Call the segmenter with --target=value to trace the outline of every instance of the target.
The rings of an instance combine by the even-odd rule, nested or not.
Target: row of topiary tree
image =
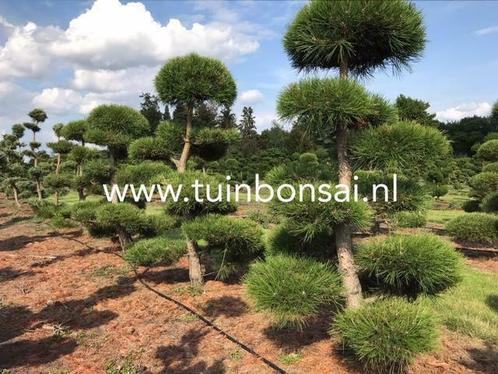
[[[177,120],[151,124],[139,111],[120,105],[102,105],[94,109],[85,120],[53,126],[58,141],[48,144],[56,156],[51,159],[31,145],[31,159],[27,164],[23,158],[21,139],[24,131],[18,125],[1,142],[0,164],[16,200],[18,183],[33,183],[39,193],[32,206],[39,215],[56,218],[57,223],[82,223],[93,236],[112,237],[122,249],[123,257],[136,266],[169,265],[188,255],[191,286],[200,287],[207,277],[226,278],[244,273],[248,292],[256,307],[269,314],[277,325],[303,327],[325,309],[334,316],[331,329],[339,334],[345,345],[362,364],[371,369],[396,371],[404,369],[417,354],[432,349],[435,343],[436,325],[432,316],[417,303],[419,295],[436,295],[455,285],[460,277],[461,259],[450,245],[433,235],[391,235],[363,243],[353,252],[353,233],[373,226],[378,230],[382,221],[420,222],[428,191],[445,182],[449,174],[450,143],[431,121],[421,124],[411,121],[401,121],[393,107],[379,96],[368,92],[353,78],[370,76],[377,69],[389,67],[399,70],[420,56],[426,41],[421,15],[414,5],[403,0],[375,2],[363,0],[336,2],[315,0],[304,6],[285,35],[284,45],[294,67],[307,72],[337,70],[339,78],[306,78],[285,88],[279,97],[277,108],[281,117],[321,146],[269,170],[264,179],[270,184],[307,183],[316,185],[336,180],[349,187],[358,180],[360,191],[370,202],[322,203],[313,199],[309,191],[302,200],[288,203],[274,202],[270,206],[272,220],[279,224],[266,234],[257,220],[230,216],[238,207],[229,201],[208,202],[204,187],[201,202],[195,198],[192,183],[197,179],[206,185],[226,187],[226,176],[199,170],[209,162],[222,160],[230,144],[241,137],[251,138],[251,120],[241,132],[229,126],[212,126],[193,118],[209,103],[228,109],[236,98],[236,85],[228,69],[217,60],[192,54],[169,60],[158,73],[155,84],[160,100],[166,105],[175,107]],[[116,195],[112,203],[102,200],[103,183],[182,185],[182,200],[167,200],[163,209],[154,213],[146,201],[130,201],[130,194],[121,203]],[[394,173],[398,174],[398,201],[371,201],[371,184],[388,182]],[[70,189],[77,190],[80,202],[72,206],[60,204],[58,196]],[[43,186],[55,195],[55,204],[43,199]],[[31,171],[46,165],[43,172]]]

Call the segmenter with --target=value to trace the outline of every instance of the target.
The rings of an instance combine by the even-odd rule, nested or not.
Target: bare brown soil
[[[9,202],[0,201],[0,368],[13,373],[102,373],[109,367],[118,367],[131,363],[142,373],[273,373],[272,369],[182,309],[145,288],[137,279],[135,274],[119,256],[119,252],[110,241],[93,239],[78,229],[56,230],[47,225],[33,222],[27,210],[15,210]],[[175,266],[140,270],[145,283],[185,303],[252,348],[290,373],[355,373],[359,371],[344,358],[340,351],[340,345],[327,335],[329,321],[325,317],[318,320],[302,333],[274,330],[266,316],[252,310],[241,284],[208,280],[201,295],[190,291],[186,263],[185,259]],[[497,352],[478,341],[444,331],[440,351],[423,357],[411,368],[410,373],[495,373]],[[472,260],[471,264],[489,271],[498,271],[498,264],[492,260]]]

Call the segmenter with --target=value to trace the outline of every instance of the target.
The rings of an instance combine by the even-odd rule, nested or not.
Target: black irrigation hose
[[[177,305],[192,314],[226,338],[236,344],[249,353],[253,355],[263,362],[268,366],[276,371],[277,373],[286,374],[287,372],[276,364],[258,353],[253,349],[237,339],[197,312],[193,309],[177,300],[153,288],[142,279],[135,266],[127,261],[118,253],[113,253],[129,264],[133,271],[137,280],[146,288],[161,297]],[[74,238],[65,237],[67,239],[78,242],[80,244],[89,248],[93,248],[85,243]]]
[[[193,309],[177,300],[155,289],[146,283],[141,277],[134,266],[130,264],[134,272],[137,279],[143,286],[157,295],[169,301],[186,310],[192,314],[226,338],[236,344],[249,353],[253,355],[277,372],[282,374],[286,374],[287,372],[276,364],[264,357],[248,346],[234,337],[200,314]]]

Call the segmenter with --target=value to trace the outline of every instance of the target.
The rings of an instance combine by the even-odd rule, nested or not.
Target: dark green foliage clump
[[[495,192],[498,187],[498,173],[488,172],[483,172],[478,174],[471,178],[470,183],[471,191],[470,195],[479,199],[483,198],[489,194]]]
[[[144,137],[136,140],[131,143],[128,149],[129,156],[131,160],[138,161],[150,160],[155,161],[166,161],[171,159],[172,153],[170,148],[168,148],[167,143],[161,139],[157,137]]]
[[[182,231],[188,239],[200,243],[206,243],[204,246],[204,252],[208,253],[213,261],[218,277],[223,279],[235,273],[246,266],[250,262],[262,254],[264,247],[263,238],[263,232],[260,226],[256,223],[250,220],[236,219],[238,218],[215,215],[206,215],[184,223],[182,226]]]
[[[165,214],[157,214],[155,215],[150,215],[145,217],[141,230],[141,235],[150,237],[153,236],[162,235],[178,227],[179,227],[179,220],[175,217]]]
[[[460,280],[461,256],[447,242],[432,234],[399,234],[384,238],[374,239],[364,244],[360,245],[356,258],[360,271],[374,287],[378,287],[384,291],[399,295],[405,295],[409,297],[416,297],[421,294],[434,295],[456,285]]]
[[[265,181],[273,186],[277,186],[286,183],[294,183],[297,181],[309,181],[313,182],[334,180],[336,175],[331,165],[325,164],[321,164],[316,154],[312,153],[303,153],[297,159],[275,167],[268,172],[265,177]]]
[[[154,161],[144,161],[137,164],[126,164],[121,166],[116,173],[116,180],[118,184],[122,186],[125,184],[133,184],[137,191],[141,184],[143,184],[148,187],[161,176],[165,176],[166,177],[174,171],[162,162]]]
[[[461,240],[466,240],[479,243],[494,245],[498,244],[498,217],[494,215],[483,213],[469,213],[452,219],[446,226],[446,230],[454,237]]]
[[[435,128],[425,126],[412,122],[400,122],[392,125],[385,125],[375,128],[370,128],[360,132],[353,140],[351,147],[351,157],[356,169],[369,170],[381,170],[387,173],[395,173],[411,178],[420,177],[427,178],[427,173],[434,169],[440,169],[441,165],[447,163],[451,150],[450,143],[440,131]]]
[[[96,210],[95,219],[95,225],[106,231],[116,232],[117,230],[121,228],[131,235],[134,234],[139,233],[144,223],[144,214],[138,208],[131,204],[125,203],[119,203],[117,204],[104,204]]]
[[[492,139],[494,140],[489,140],[480,146],[477,151],[476,156],[482,159],[489,161],[498,161],[498,139]]]
[[[403,373],[409,365],[413,362],[417,355],[433,350],[437,342],[436,320],[429,312],[418,305],[409,303],[400,298],[390,298],[366,305],[359,309],[348,309],[336,318],[332,331],[340,336],[345,348],[368,372],[389,373]]]
[[[481,206],[482,211],[489,213],[498,213],[498,191],[497,191],[486,196],[483,200]]]
[[[487,172],[498,173],[498,161],[496,162],[489,163],[483,166],[482,170],[483,172]]]
[[[245,278],[248,293],[257,308],[270,314],[278,326],[283,327],[288,325],[300,328],[304,327],[310,319],[317,316],[323,306],[339,307],[342,302],[342,284],[339,276],[329,265],[310,259],[280,255],[268,257],[265,262],[261,261],[253,264]]]
[[[404,228],[409,228],[424,227],[427,222],[426,213],[423,211],[401,211],[394,214],[393,218],[393,222],[396,226]]]
[[[124,259],[137,266],[147,266],[170,265],[179,260],[186,252],[186,245],[184,240],[174,239],[159,236],[151,239],[143,239],[136,242],[125,250]]]
[[[347,1],[331,1],[315,0],[304,6],[290,26],[284,38],[284,45],[293,66],[299,69],[328,69],[349,66],[355,75],[369,75],[377,68],[391,67],[398,69],[406,66],[415,59],[420,56],[425,44],[425,30],[420,12],[411,3],[401,0],[374,2],[365,0]]]
[[[54,217],[58,210],[58,206],[56,204],[46,200],[30,199],[28,203],[32,209],[36,216],[44,219],[48,219]]]
[[[77,203],[73,205],[71,215],[74,220],[80,222],[84,224],[89,224],[93,221],[95,221],[96,215],[96,211],[100,206],[104,204],[102,201],[83,201]]]
[[[448,186],[439,184],[432,184],[434,185],[430,186],[430,190],[431,196],[435,197],[437,199],[445,195],[449,192],[449,190]]]
[[[350,225],[355,229],[363,229],[369,227],[372,220],[372,214],[367,204],[361,201],[339,202],[334,199],[328,202],[322,202],[317,198],[312,200],[312,190],[307,188],[303,190],[302,199],[297,198],[292,201],[287,203],[276,201],[271,205],[274,212],[287,218],[287,224],[291,231],[309,240],[317,235],[324,233],[330,233],[331,228],[340,223],[345,223]],[[331,189],[333,195],[338,191]],[[315,192],[318,191],[318,186],[315,186]]]
[[[108,147],[115,159],[126,154],[126,147],[135,139],[148,135],[149,129],[149,125],[147,119],[137,111],[126,106],[111,104],[109,105],[101,105],[92,110],[88,118],[88,127],[85,135],[85,139],[92,143]]]
[[[169,184],[175,189],[181,184],[182,185],[181,196],[176,202],[170,197],[165,203],[166,211],[170,214],[188,218],[204,214],[211,213],[227,214],[236,211],[236,204],[228,201],[224,198],[220,199],[222,201],[215,201],[211,202],[207,200],[207,185],[210,186],[210,194],[211,199],[215,199],[218,195],[218,185],[221,183],[223,195],[226,190],[225,179],[221,176],[206,175],[200,172],[187,171],[184,173],[174,173],[163,180],[164,183]],[[200,189],[198,197],[204,201],[195,200],[195,190],[192,186],[196,179],[205,186]],[[189,201],[184,201],[186,197]]]
[[[334,235],[323,231],[307,241],[303,234],[293,232],[291,228],[284,224],[281,224],[276,227],[268,234],[266,252],[269,255],[285,254],[297,256],[303,256],[324,259],[328,259],[332,258],[336,255],[335,250],[335,244]]]
[[[480,211],[480,204],[479,200],[474,199],[470,199],[470,200],[465,201],[462,206],[462,207],[464,211],[469,213],[473,212],[477,212]]]
[[[205,57],[193,53],[188,55],[170,59],[160,70],[155,79],[155,86],[161,100],[165,103],[172,105],[196,105],[204,102],[208,100],[215,102],[221,105],[231,105],[236,97],[236,85],[230,73],[224,64],[216,59]]]

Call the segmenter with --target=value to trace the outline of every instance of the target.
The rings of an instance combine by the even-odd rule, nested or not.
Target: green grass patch
[[[446,224],[446,223],[455,218],[466,213],[459,209],[451,209],[441,210],[431,209],[427,211],[427,219],[428,223]]]
[[[498,274],[494,274],[477,270],[466,266],[463,272],[463,280],[459,285],[438,297],[434,298],[426,298],[422,302],[432,309],[438,316],[443,324],[449,329],[468,336],[482,339],[487,342],[498,345]]]

